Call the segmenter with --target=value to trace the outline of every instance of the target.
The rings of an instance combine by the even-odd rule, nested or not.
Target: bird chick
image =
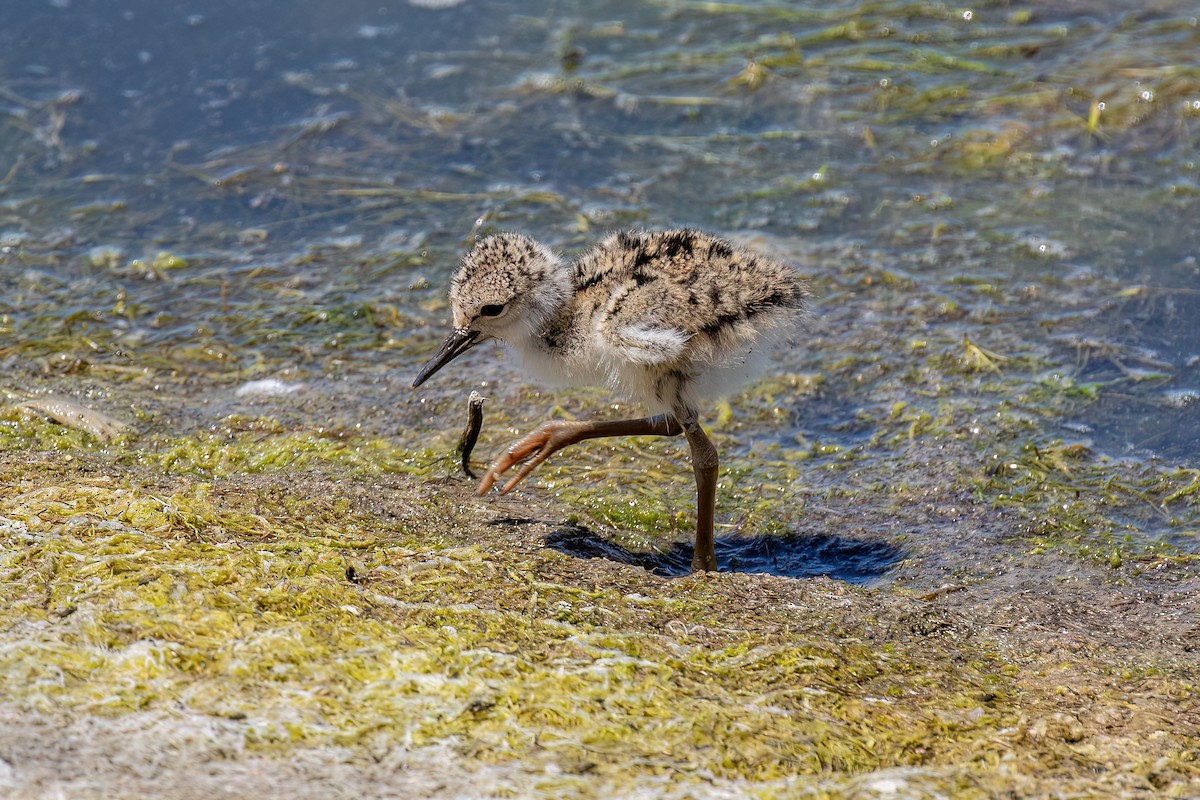
[[[413,382],[418,387],[451,360],[490,339],[503,340],[519,352],[534,375],[558,384],[599,384],[649,408],[651,417],[612,421],[548,421],[509,447],[490,468],[477,489],[482,495],[519,460],[530,458],[500,489],[507,493],[556,450],[587,439],[619,435],[684,435],[689,444],[697,487],[696,543],[693,570],[717,569],[713,537],[718,453],[699,423],[698,407],[739,387],[763,367],[772,348],[799,327],[812,292],[792,267],[697,230],[614,232],[570,263],[523,234],[507,233],[484,237],[462,260],[449,288],[454,330]]]

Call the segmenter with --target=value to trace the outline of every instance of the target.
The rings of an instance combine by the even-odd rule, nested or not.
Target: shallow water
[[[518,228],[571,252],[615,226],[699,225],[792,259],[821,293],[808,340],[780,354],[770,373],[715,427],[726,467],[723,530],[734,531],[749,513],[764,532],[816,542],[808,504],[847,492],[915,491],[981,471],[977,500],[1000,505],[1034,490],[996,485],[1043,468],[1042,449],[1075,442],[1096,459],[1129,459],[1129,470],[1200,467],[1200,225],[1198,24],[1191,3],[1061,3],[973,9],[911,3],[468,3],[438,11],[397,3],[262,2],[198,11],[190,4],[11,1],[0,12],[0,350],[12,390],[61,392],[112,409],[135,409],[150,430],[205,431],[233,413],[388,437],[405,447],[452,447],[468,389],[481,386],[492,398],[483,447],[494,448],[560,406],[577,415],[629,413],[599,392],[531,393],[514,361],[481,351],[414,393],[407,386],[446,328],[445,283],[472,232]],[[616,499],[585,500],[590,515],[615,548],[666,549],[691,479],[674,443],[646,451],[663,467],[671,502],[618,477],[646,453],[563,454],[541,484],[559,494],[628,483]],[[1195,506],[1187,494],[1161,512],[1114,511],[1124,542],[1197,551]],[[995,547],[914,518],[897,533],[881,505],[863,531],[956,548]],[[245,381],[273,377],[304,387],[289,396],[236,394]],[[848,556],[825,572],[860,581],[878,577]],[[913,471],[940,437],[961,446],[917,475]],[[650,496],[651,517],[616,513]]]

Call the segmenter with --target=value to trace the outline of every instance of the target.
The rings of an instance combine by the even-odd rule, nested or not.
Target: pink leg
[[[702,429],[695,410],[684,408],[676,416],[661,415],[641,419],[599,422],[547,421],[512,445],[489,469],[477,489],[477,495],[484,495],[505,472],[522,459],[532,456],[501,488],[502,493],[509,492],[551,455],[562,448],[588,439],[612,436],[637,435],[656,435],[675,436],[683,433],[688,440],[697,489],[696,539],[692,567],[693,571],[717,571],[714,540],[716,487],[719,461],[717,450]]]
[[[522,459],[532,456],[515,475],[500,488],[502,493],[509,492],[552,454],[565,447],[588,439],[612,436],[641,435],[655,435],[674,436],[684,431],[672,416],[660,415],[651,417],[629,420],[580,422],[570,421],[548,421],[510,446],[506,452],[495,461],[481,481],[476,493],[484,495],[504,473]]]

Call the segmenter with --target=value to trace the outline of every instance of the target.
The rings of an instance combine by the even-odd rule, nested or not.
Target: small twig
[[[483,420],[483,404],[486,399],[476,391],[472,391],[469,397],[467,423],[462,435],[457,449],[461,455],[461,463],[463,471],[467,477],[473,479],[477,477],[471,469],[469,463],[470,455],[478,439]]]
[[[955,584],[944,584],[936,589],[923,595],[918,595],[917,599],[924,601],[930,601],[938,597],[952,593],[965,590],[966,586]]]

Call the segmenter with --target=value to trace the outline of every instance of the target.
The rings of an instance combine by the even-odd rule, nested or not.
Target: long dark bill
[[[437,353],[421,370],[412,384],[414,388],[418,387],[448,362],[475,346],[486,340],[480,337],[479,331],[459,330],[454,330],[447,338]]]

